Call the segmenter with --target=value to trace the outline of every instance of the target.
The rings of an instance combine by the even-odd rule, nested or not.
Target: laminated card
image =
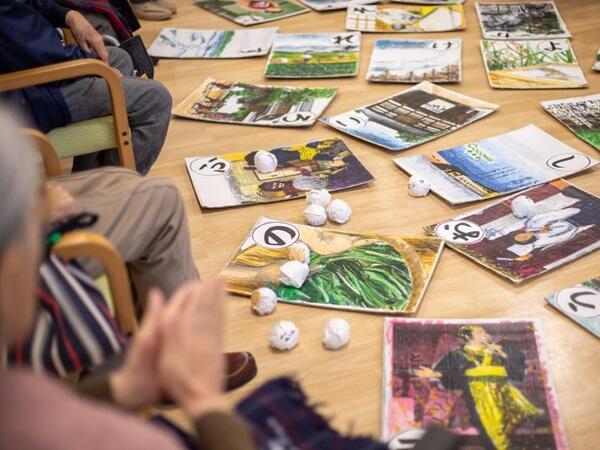
[[[195,0],[197,5],[210,12],[244,26],[248,26],[272,21],[308,12],[310,10],[287,0]]]
[[[280,201],[302,197],[312,189],[326,189],[330,191],[336,191],[366,184],[373,180],[372,176],[341,139],[331,138],[275,148],[268,151],[277,157],[278,164],[276,171],[269,173],[260,173],[254,165],[254,157],[258,151],[230,153],[219,155],[186,158],[186,166],[201,207],[218,208]]]
[[[494,88],[505,89],[537,89],[582,88],[587,86],[587,82],[575,56],[574,52],[568,39],[555,39],[551,40],[519,40],[503,41],[481,40],[481,49],[490,86]]]
[[[576,286],[567,288],[546,297],[546,301],[556,308],[562,313],[589,331],[600,339],[600,276],[592,279],[584,281]]]
[[[538,320],[508,319],[446,320],[386,318],[384,327],[383,438],[391,443],[390,448],[408,448],[432,425],[445,427],[461,437],[461,449],[555,449],[566,450],[568,447],[559,413],[556,395]]]
[[[448,246],[497,274],[508,279],[514,283],[519,283],[547,272],[584,256],[600,248],[600,198],[562,179],[534,187],[519,194],[529,197],[534,203],[534,211],[530,217],[517,218],[512,212],[511,202],[517,195],[425,228],[427,233],[445,240]]]
[[[265,78],[327,78],[355,76],[358,72],[361,37],[359,32],[344,32],[340,33],[277,33],[265,72]]]
[[[554,2],[550,1],[536,2],[508,3],[476,3],[476,10],[478,15],[483,36],[486,39],[540,39],[567,38],[571,37],[562,19]]]
[[[302,127],[311,126],[323,112],[337,93],[337,88],[290,87],[270,86],[220,80],[209,78],[204,83],[173,109],[174,115],[191,119],[214,122],[279,127]]]
[[[426,81],[437,83],[458,82],[462,81],[462,39],[408,39],[404,40],[381,40],[375,41],[366,80],[374,82],[415,83]]]
[[[580,172],[596,165],[597,161],[558,140],[532,124],[525,127],[487,139],[439,151],[429,156],[417,155],[398,158],[393,161],[410,175],[421,175],[431,184],[431,190],[452,204],[459,204],[482,200],[514,192]]]
[[[461,30],[466,28],[466,22],[462,5],[438,6],[408,5],[389,5],[350,5],[347,10],[346,21],[346,29],[358,31],[389,33],[393,32],[404,33],[429,32],[439,32]]]
[[[230,292],[250,297],[253,290],[262,287],[269,287],[275,291],[280,301],[303,305],[337,309],[393,314],[410,314],[416,311],[430,281],[443,247],[443,241],[438,238],[398,236],[386,236],[368,233],[354,233],[318,228],[264,218],[259,219],[233,257],[220,274],[227,282]],[[289,260],[289,248],[296,243],[304,243],[310,250],[310,273],[301,288],[286,286],[280,282],[280,267]]]
[[[456,93],[428,82],[423,82],[415,86],[392,96],[338,115],[322,118],[321,121],[345,133],[387,149],[395,151],[404,150],[452,132],[484,117],[495,111],[499,106]]]
[[[578,137],[592,146],[597,150],[600,150],[600,94],[578,97],[549,101],[545,101],[541,103],[543,108],[556,119],[564,125]]]
[[[278,28],[266,28],[250,30],[206,30],[171,28],[163,28],[148,49],[150,56],[162,58],[179,58],[183,59],[200,58],[244,58],[264,55],[268,53]]]

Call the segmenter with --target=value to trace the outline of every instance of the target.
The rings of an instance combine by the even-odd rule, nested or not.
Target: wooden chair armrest
[[[53,253],[65,259],[72,259],[86,257],[94,258],[102,264],[106,272],[113,299],[116,320],[121,330],[127,334],[133,333],[138,329],[128,273],[122,258],[112,244],[103,236],[96,233],[85,231],[73,231],[63,235],[61,239],[53,248]]]
[[[132,170],[136,169],[133,153],[124,93],[120,79],[108,65],[98,60],[90,59],[81,59],[13,72],[0,75],[0,92],[9,91],[62,80],[87,76],[97,76],[103,78],[107,84],[113,116],[118,151],[123,166]]]
[[[46,177],[55,177],[61,175],[61,171],[60,160],[53,147],[46,135],[35,129],[25,128],[24,132],[31,140],[41,156],[43,161]]]

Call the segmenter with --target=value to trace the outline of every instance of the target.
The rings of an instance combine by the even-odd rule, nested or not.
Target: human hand
[[[223,394],[224,361],[221,349],[221,340],[224,294],[223,283],[220,279],[203,283],[197,282],[188,283],[180,288],[169,301],[162,314],[160,326],[162,344],[158,364],[158,370],[161,384],[165,390],[186,412],[190,417],[195,418],[209,411],[230,409]]]
[[[94,52],[100,60],[108,64],[108,52],[101,36],[87,20],[85,17],[75,10],[70,10],[65,17],[65,22],[80,48],[88,52]]]
[[[160,319],[165,307],[164,296],[157,290],[152,290],[149,295],[148,306],[140,327],[129,346],[124,365],[110,377],[110,381],[113,398],[116,404],[125,409],[134,410],[150,404],[160,399],[161,392],[157,368],[158,357],[160,348]]]
[[[76,201],[66,189],[55,183],[47,182],[45,185],[45,190],[47,214],[47,220],[51,223],[57,223],[65,221],[74,216],[77,212],[77,206]]]
[[[504,358],[507,358],[507,354],[505,353],[500,345],[496,344],[491,344],[490,343],[489,348],[492,352],[497,354]]]

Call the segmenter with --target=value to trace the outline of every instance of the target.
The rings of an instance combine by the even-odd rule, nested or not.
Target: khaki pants
[[[79,211],[98,214],[99,220],[90,230],[104,235],[117,249],[127,264],[137,299],[138,307],[144,305],[149,291],[153,286],[160,289],[168,297],[184,282],[198,279],[199,275],[192,258],[188,225],[180,193],[174,184],[166,178],[148,176],[144,177],[127,169],[116,167],[107,167],[93,170],[60,176],[51,180],[66,189],[76,200]],[[92,275],[97,276],[102,270],[98,262],[82,261],[85,267]]]

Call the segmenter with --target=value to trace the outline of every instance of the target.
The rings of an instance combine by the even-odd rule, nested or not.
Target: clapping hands
[[[111,385],[115,402],[124,408],[133,409],[156,402],[163,393],[167,394],[192,417],[197,417],[208,411],[229,409],[223,394],[224,361],[221,350],[221,333],[222,329],[224,292],[222,280],[213,280],[205,283],[191,282],[183,286],[167,302],[157,290],[151,293],[146,314],[138,332],[132,340],[124,366],[111,377]]]

